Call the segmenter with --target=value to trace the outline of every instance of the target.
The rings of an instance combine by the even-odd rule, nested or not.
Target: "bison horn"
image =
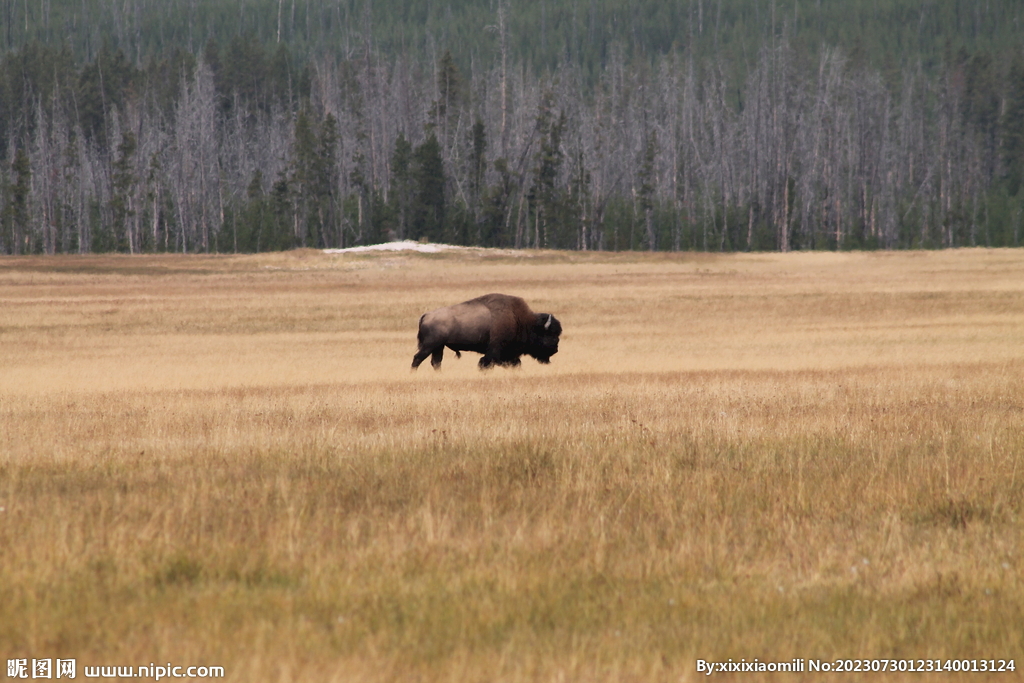
[[[547,320],[545,324],[544,323],[544,328],[545,330],[549,329],[551,324],[552,318],[551,314],[547,314]]]

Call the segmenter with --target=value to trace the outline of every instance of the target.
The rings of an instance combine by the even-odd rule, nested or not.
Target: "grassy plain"
[[[309,251],[244,257],[41,257],[0,259],[0,658],[77,658],[78,667],[159,663],[224,666],[229,681],[699,681],[695,660],[872,658],[1009,659],[1024,669],[1024,251],[968,250],[924,253],[707,255],[561,254],[327,255]],[[548,365],[478,372],[475,353],[409,372],[420,313],[491,291],[517,293],[564,323],[561,351]],[[820,681],[814,674],[742,674],[736,680]],[[946,674],[934,680],[1014,680],[1016,675]],[[828,680],[875,680],[879,674],[853,674]],[[907,673],[884,680],[933,680]]]

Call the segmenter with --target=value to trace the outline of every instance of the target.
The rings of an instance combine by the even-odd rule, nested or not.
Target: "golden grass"
[[[328,256],[311,251],[243,257],[30,257],[0,261],[0,657],[76,657],[79,665],[169,663],[223,665],[231,681],[548,681],[697,680],[696,659],[966,658],[1020,660],[1024,619],[1024,561],[1024,251],[969,250],[927,253],[706,255],[506,254]],[[409,371],[420,313],[491,291],[514,293],[561,320],[566,332],[551,365],[477,371],[475,354],[445,358],[442,372]],[[813,674],[744,675],[741,680],[817,680]]]

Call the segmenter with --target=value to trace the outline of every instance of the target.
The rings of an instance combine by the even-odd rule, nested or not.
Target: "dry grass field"
[[[1016,659],[1016,674],[836,674],[827,680],[1017,680],[1024,657],[1024,251],[965,250],[940,252],[711,255],[514,253],[328,255],[310,251],[240,257],[36,257],[0,259],[0,658],[72,658],[84,665],[223,665],[228,681],[821,681],[821,674],[702,674],[696,660]],[[409,372],[420,313],[492,291],[514,293],[563,321],[561,352],[545,367],[526,357],[520,369],[477,370],[475,353]]]

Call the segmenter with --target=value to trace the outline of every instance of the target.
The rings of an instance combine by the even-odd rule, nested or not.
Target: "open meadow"
[[[1024,661],[1024,250],[858,253],[630,254],[468,251],[434,254],[327,254],[311,251],[245,256],[81,256],[0,258],[0,659],[75,658],[80,679],[85,666],[223,666],[227,681],[707,681],[696,660],[782,662],[813,659],[1015,660],[1016,673],[841,674],[827,680],[1016,681]],[[552,312],[564,326],[560,351],[546,367],[524,357],[522,368],[478,371],[476,353],[410,372],[420,313],[490,292],[518,293],[538,312]],[[821,673],[715,674],[710,680],[815,681]]]

